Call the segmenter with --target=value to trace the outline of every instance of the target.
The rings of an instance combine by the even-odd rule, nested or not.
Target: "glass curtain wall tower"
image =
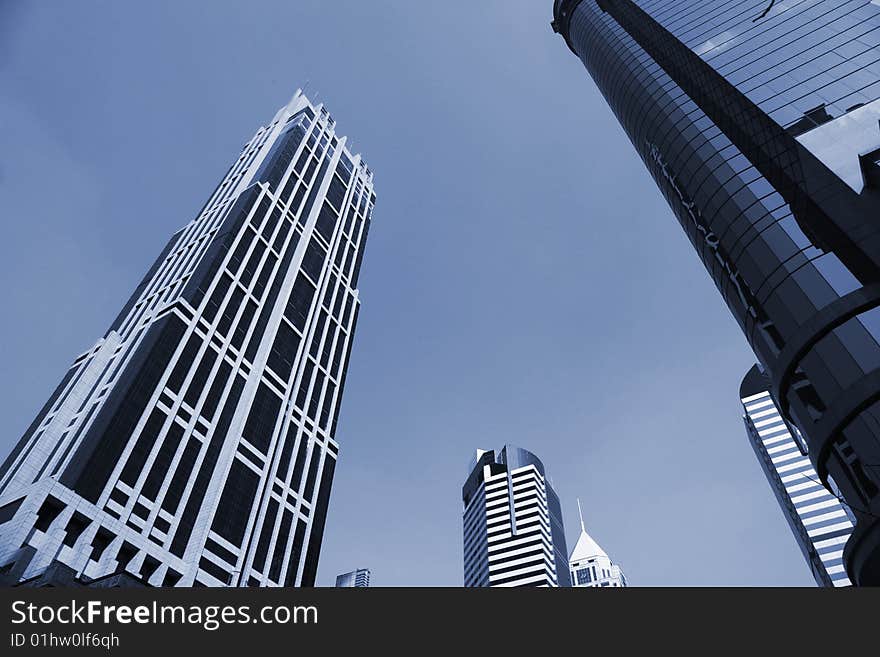
[[[77,360],[0,469],[0,573],[9,584],[33,579],[52,565],[62,564],[84,583],[123,570],[152,585],[313,586],[338,450],[336,435],[340,403],[360,303],[357,282],[375,198],[371,171],[347,147],[328,111],[298,93],[249,141],[196,218],[174,234],[105,336]]]
[[[543,464],[532,452],[507,444],[500,452],[478,450],[471,463],[470,472],[462,490],[463,503],[464,587],[545,587],[570,586],[565,537],[559,498],[547,479]]]
[[[555,0],[553,25],[587,68],[684,229],[769,377],[771,394],[782,415],[802,431],[819,478],[828,488],[840,491],[858,519],[843,559],[854,584],[880,584],[880,269],[880,6],[871,0],[744,0]]]

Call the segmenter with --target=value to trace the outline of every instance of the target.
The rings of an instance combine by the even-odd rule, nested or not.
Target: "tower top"
[[[581,525],[581,532],[577,542],[569,557],[570,562],[587,560],[591,558],[600,557],[608,558],[607,554],[587,532],[585,528],[580,500],[578,497],[577,502],[579,517]]]

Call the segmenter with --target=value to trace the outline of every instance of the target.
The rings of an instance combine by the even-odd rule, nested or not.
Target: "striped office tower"
[[[824,587],[851,586],[843,565],[843,549],[853,530],[853,523],[847,508],[838,498],[823,486],[805,450],[805,444],[796,429],[792,429],[785,423],[769,393],[769,381],[755,365],[747,374],[741,385],[740,395],[745,412],[744,419],[749,439],[818,585]]]
[[[0,469],[0,571],[10,584],[37,579],[51,566],[64,569],[83,584],[122,570],[152,585],[262,586],[311,585],[314,581],[338,448],[334,435],[359,303],[357,280],[374,201],[372,173],[335,132],[335,123],[323,106],[314,106],[299,92],[248,142],[196,219],[175,233],[105,336],[73,362],[66,376]]]
[[[464,507],[464,583],[466,587],[570,586],[565,540],[559,499],[546,477],[543,464],[533,453],[507,444],[497,455],[494,451],[478,450],[462,492]]]

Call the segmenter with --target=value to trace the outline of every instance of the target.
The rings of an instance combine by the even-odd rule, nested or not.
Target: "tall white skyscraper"
[[[843,562],[843,549],[853,530],[853,522],[848,509],[834,494],[823,486],[817,473],[807,454],[805,444],[796,429],[790,429],[781,416],[768,390],[770,381],[755,365],[746,375],[741,385],[740,394],[745,413],[744,420],[749,439],[802,552],[818,585],[824,587],[851,586]]]
[[[478,450],[472,462],[469,475],[463,487],[464,585],[470,587],[570,586],[566,557],[566,549],[560,503],[557,495],[547,479],[543,463],[531,452],[507,444],[500,452]]]
[[[570,577],[573,587],[627,587],[626,579],[620,567],[612,562],[607,554],[586,531],[579,499],[578,506],[581,528],[581,532],[569,558]]]
[[[0,578],[11,584],[38,579],[51,566],[84,583],[124,570],[150,585],[265,586],[313,585],[337,456],[336,425],[359,305],[357,281],[374,202],[372,173],[335,132],[335,122],[322,105],[315,106],[299,91],[246,145],[197,217],[175,233],[109,330],[90,350],[75,359],[66,376],[0,469]]]

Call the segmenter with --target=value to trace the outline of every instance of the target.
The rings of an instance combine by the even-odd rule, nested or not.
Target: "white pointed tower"
[[[577,502],[581,526],[581,533],[569,557],[569,563],[572,586],[577,587],[627,587],[626,579],[620,567],[612,562],[609,556],[587,532],[584,523],[580,502],[578,498]]]

